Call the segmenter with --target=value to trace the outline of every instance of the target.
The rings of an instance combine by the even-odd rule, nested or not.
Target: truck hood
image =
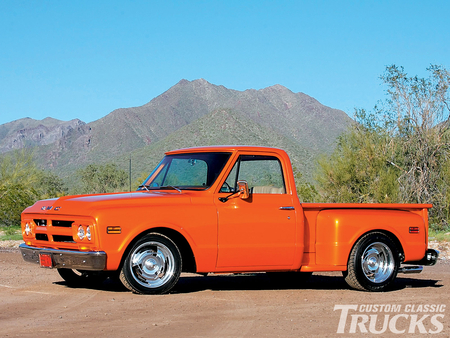
[[[181,193],[169,191],[156,191],[152,192],[144,191],[107,194],[85,195],[65,196],[60,198],[37,201],[35,204],[25,209],[23,213],[33,213],[88,216],[101,209],[114,208],[124,208],[124,209],[142,206],[147,206],[189,204],[191,203],[190,193],[185,191]]]

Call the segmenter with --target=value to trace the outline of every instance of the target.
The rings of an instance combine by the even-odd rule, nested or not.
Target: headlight
[[[90,226],[87,226],[86,233],[86,237],[90,242],[91,238],[91,233]]]
[[[26,223],[25,228],[25,233],[28,237],[31,233],[31,229],[29,223]]]
[[[83,240],[85,237],[85,232],[84,228],[80,225],[78,229],[78,233],[77,234],[80,240]]]

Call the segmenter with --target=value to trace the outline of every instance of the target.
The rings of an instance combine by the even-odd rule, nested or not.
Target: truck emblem
[[[53,206],[44,206],[40,208],[42,209],[40,210],[45,210],[43,211],[47,210],[48,211],[53,209]],[[57,206],[59,207],[56,207],[55,206],[54,211],[59,211],[61,207]]]

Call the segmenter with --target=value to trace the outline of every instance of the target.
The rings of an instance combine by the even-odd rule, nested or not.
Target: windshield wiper
[[[179,188],[175,186],[170,185],[157,187],[152,187],[149,185],[141,185],[137,188],[142,189],[142,188],[145,189],[147,191],[153,190],[166,189],[172,189],[178,191],[180,193],[183,191]]]
[[[160,189],[169,188],[173,189],[179,192],[180,193],[182,193],[182,190],[179,188],[175,186],[169,185],[165,186],[161,186]]]

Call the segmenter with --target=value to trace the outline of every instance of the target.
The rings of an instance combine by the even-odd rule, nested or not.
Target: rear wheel
[[[389,285],[396,277],[399,265],[399,251],[392,239],[383,233],[377,232],[373,232],[365,235],[358,240],[350,253],[348,264],[348,271],[343,273],[346,281],[350,287],[360,290],[369,291],[385,291]]]
[[[120,279],[124,286],[135,293],[146,294],[161,294],[169,292],[176,284],[180,276],[182,265],[182,261],[180,251],[174,242],[162,234],[152,233],[145,236],[136,242],[128,254],[124,262],[120,275]]]

